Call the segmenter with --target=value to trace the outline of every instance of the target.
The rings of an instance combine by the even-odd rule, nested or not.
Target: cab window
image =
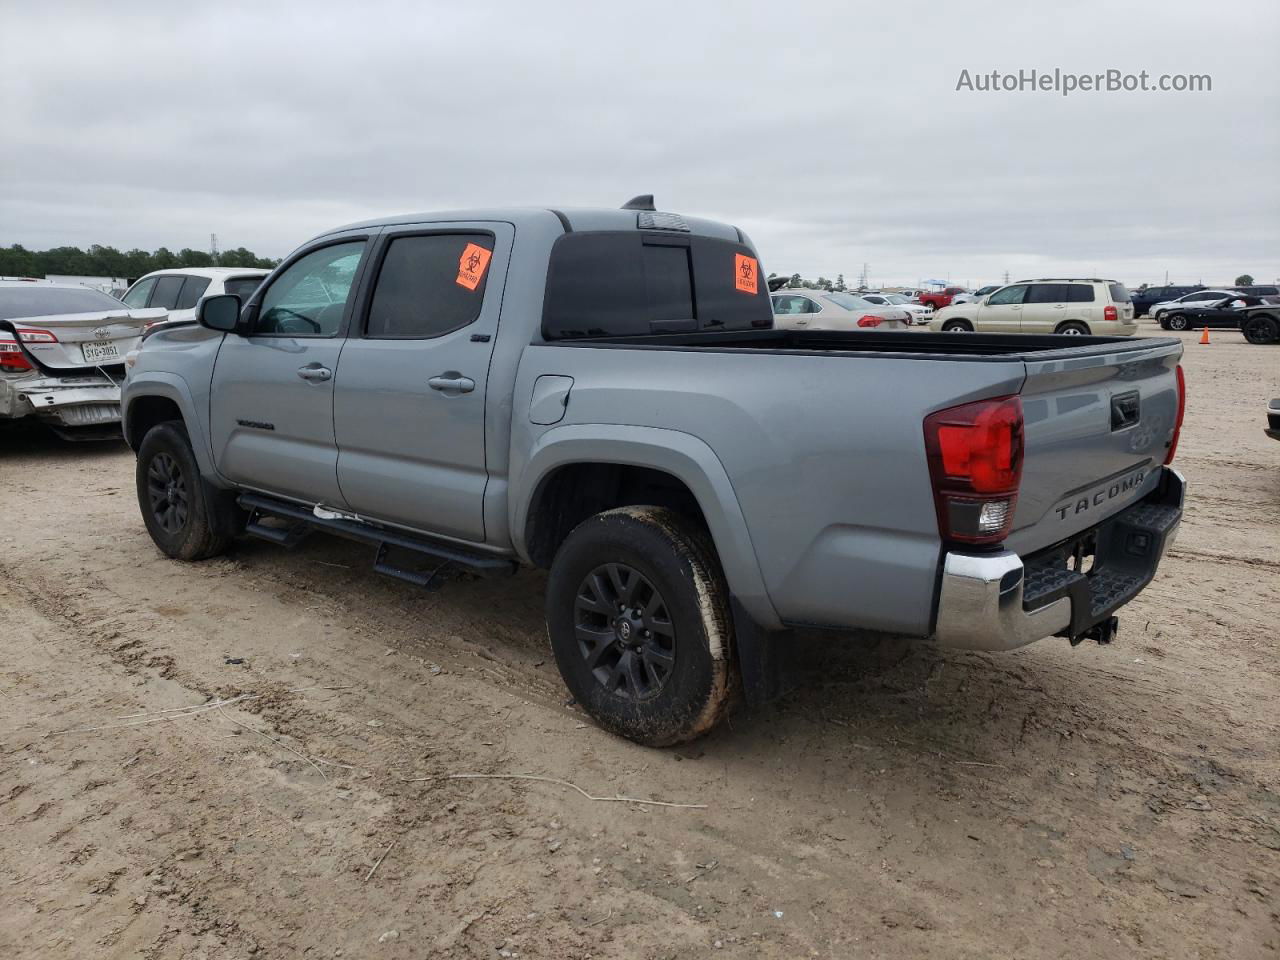
[[[254,334],[299,337],[334,337],[341,327],[346,305],[366,243],[360,240],[330,245],[306,254],[283,271],[263,294]]]
[[[485,234],[433,234],[395,238],[389,244],[380,269],[369,310],[366,336],[377,339],[425,339],[437,337],[469,325],[479,317],[489,272],[488,266],[494,244],[493,236]],[[465,268],[469,271],[464,277],[461,272]]]

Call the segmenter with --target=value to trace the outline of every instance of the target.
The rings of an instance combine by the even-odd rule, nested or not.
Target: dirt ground
[[[1222,331],[1207,348],[1184,335],[1190,400],[1178,463],[1193,485],[1180,538],[1155,583],[1121,615],[1121,638],[1109,648],[1050,639],[1010,655],[951,652],[884,639],[811,637],[797,639],[785,697],[680,750],[648,750],[599,732],[568,704],[542,632],[540,573],[501,582],[455,582],[437,594],[374,575],[367,548],[317,536],[292,553],[254,541],[203,565],[181,565],[160,557],[138,519],[130,453],[121,444],[69,445],[35,431],[5,432],[0,448],[0,955],[9,958],[481,957],[624,958],[716,957],[1280,957],[1280,445],[1262,435],[1264,401],[1280,391],[1280,353]],[[556,783],[447,777],[461,773],[538,775],[570,781],[598,798],[620,794],[706,808],[594,801]],[[234,699],[187,715],[175,709]]]

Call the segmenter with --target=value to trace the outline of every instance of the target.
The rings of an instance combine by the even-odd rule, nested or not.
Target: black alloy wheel
[[[167,533],[176,535],[185,525],[189,515],[189,492],[186,479],[179,464],[168,453],[160,452],[153,457],[147,470],[147,487],[151,509],[156,523]]]
[[[580,652],[596,681],[610,694],[634,701],[643,701],[658,695],[675,667],[676,647],[675,628],[663,597],[651,581],[638,571],[624,563],[607,563],[592,570],[583,580],[577,592],[575,604],[575,630]]]

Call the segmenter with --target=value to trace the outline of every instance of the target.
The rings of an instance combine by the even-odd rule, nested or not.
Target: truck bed
[[[555,346],[619,347],[633,349],[743,351],[808,354],[865,353],[914,359],[1045,360],[1048,354],[1063,358],[1146,350],[1155,345],[1167,346],[1181,343],[1174,338],[1145,338],[1090,336],[1073,337],[1068,343],[1061,335],[957,333],[891,333],[852,331],[807,331],[774,329],[757,331],[673,333],[623,337],[587,337],[556,341]]]
[[[823,626],[854,622],[876,629],[926,636],[933,613],[918,598],[933,595],[943,554],[925,447],[924,419],[936,411],[979,400],[1018,395],[1025,415],[1025,458],[1007,549],[1028,557],[1077,536],[1154,492],[1179,405],[1174,372],[1182,351],[1180,340],[1156,338],[759,330],[721,333],[663,333],[643,336],[574,338],[525,348],[516,398],[529,397],[537,376],[554,375],[572,383],[563,418],[551,430],[587,423],[657,428],[698,438],[724,466],[745,516],[767,587],[783,622]],[[513,420],[514,449],[536,448],[547,428]]]

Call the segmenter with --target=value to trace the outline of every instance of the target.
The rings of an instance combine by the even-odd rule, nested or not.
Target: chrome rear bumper
[[[1149,583],[1177,533],[1185,494],[1185,479],[1175,470],[1164,467],[1165,475],[1156,493],[1129,507],[1080,536],[1098,535],[1099,552],[1093,571],[1082,575],[1053,564],[1056,554],[1030,561],[1035,582],[1029,589],[1028,566],[1018,554],[1008,551],[983,554],[948,552],[944,559],[935,630],[936,641],[943,646],[992,651],[1012,650],[1056,633],[1075,638],[1087,629],[1107,619]]]

